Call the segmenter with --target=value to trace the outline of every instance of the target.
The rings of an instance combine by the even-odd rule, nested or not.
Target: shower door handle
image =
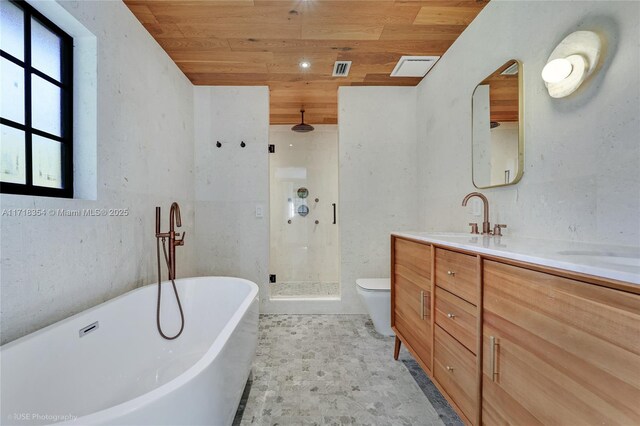
[[[333,224],[336,224],[336,203],[332,203],[333,213]]]

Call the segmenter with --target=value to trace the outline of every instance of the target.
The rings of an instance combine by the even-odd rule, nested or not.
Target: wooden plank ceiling
[[[270,120],[272,124],[293,124],[299,122],[299,108],[306,108],[305,121],[314,124],[337,124],[337,87],[343,85],[416,85],[421,78],[394,78],[388,77],[401,55],[442,55],[486,4],[488,0],[441,1],[427,0],[299,0],[295,1],[263,0],[123,0],[145,27],[195,85],[268,85],[270,89]],[[349,77],[331,77],[335,60],[353,60]],[[312,65],[304,71],[298,64],[306,60]]]
[[[501,74],[515,62],[513,61],[508,61],[479,84],[485,85],[489,85],[490,109],[490,120],[498,122],[519,122],[519,74],[507,75]]]

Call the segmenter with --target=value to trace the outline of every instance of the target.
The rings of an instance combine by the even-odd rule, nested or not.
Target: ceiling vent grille
[[[348,76],[352,62],[353,61],[336,61],[334,65],[332,76],[337,77],[344,77]]]
[[[439,56],[402,56],[390,75],[392,77],[424,77],[436,62],[439,58]]]

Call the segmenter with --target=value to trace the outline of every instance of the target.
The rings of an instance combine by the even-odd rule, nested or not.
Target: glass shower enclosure
[[[336,299],[340,298],[339,274],[338,193],[338,145],[337,126],[331,125],[316,126],[314,131],[307,133],[294,133],[289,126],[272,125],[270,129],[270,144],[274,146],[274,152],[269,154],[270,182],[270,299]]]

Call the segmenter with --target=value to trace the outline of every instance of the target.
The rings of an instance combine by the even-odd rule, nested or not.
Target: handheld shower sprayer
[[[176,272],[176,264],[175,247],[184,245],[184,241],[185,233],[183,232],[181,239],[177,240],[174,225],[178,227],[182,226],[180,210],[179,206],[177,202],[173,202],[170,209],[170,228],[168,233],[162,233],[160,224],[161,218],[161,208],[156,206],[156,221],[155,226],[157,246],[158,291],[156,317],[157,327],[159,332],[162,337],[168,340],[176,339],[183,331],[185,321],[180,299],[175,282]],[[168,271],[168,279],[171,281],[181,317],[181,327],[177,334],[173,336],[168,336],[163,332],[160,321],[161,292],[162,292],[161,278],[160,245],[161,241],[165,260]],[[169,241],[169,249],[168,254],[165,244],[167,238]]]

